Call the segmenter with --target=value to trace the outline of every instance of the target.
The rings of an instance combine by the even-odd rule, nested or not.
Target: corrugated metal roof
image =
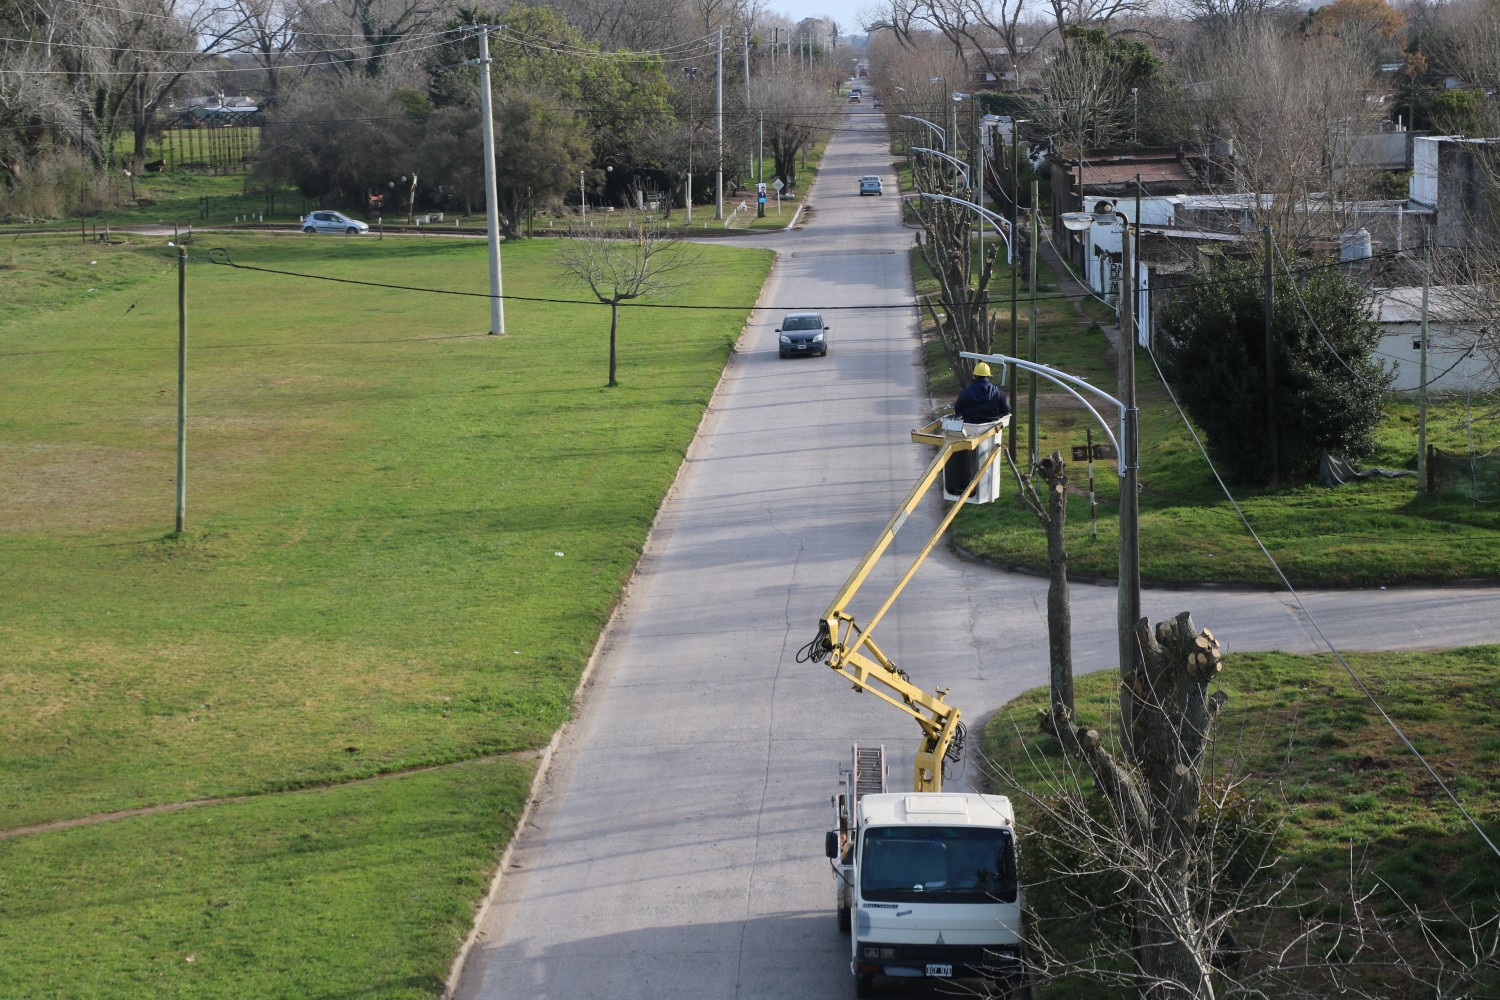
[[[1480,311],[1472,300],[1478,296],[1475,289],[1463,287],[1431,286],[1428,290],[1429,323],[1454,323],[1480,319]],[[1380,323],[1419,323],[1421,318],[1421,287],[1395,287],[1378,290],[1375,295],[1377,317]]]
[[[1191,183],[1195,180],[1182,163],[1175,160],[1163,161],[1127,162],[1093,164],[1085,160],[1083,172],[1085,186],[1119,183],[1133,183],[1138,173],[1142,183],[1174,181]]]

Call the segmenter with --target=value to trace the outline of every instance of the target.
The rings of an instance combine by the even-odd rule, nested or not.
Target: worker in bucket
[[[981,361],[975,365],[973,382],[959,394],[954,407],[955,414],[966,423],[987,423],[997,421],[1011,413],[1009,402],[1003,390],[989,381],[991,370],[987,362]]]

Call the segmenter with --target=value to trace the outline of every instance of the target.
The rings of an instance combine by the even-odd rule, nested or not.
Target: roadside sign
[[[784,185],[780,178],[774,178],[771,186],[779,193],[783,189]]]

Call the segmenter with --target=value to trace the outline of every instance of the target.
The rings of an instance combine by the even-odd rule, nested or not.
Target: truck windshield
[[[859,865],[861,898],[877,902],[1014,902],[1018,896],[1014,844],[1009,830],[983,827],[876,827],[865,831]]]

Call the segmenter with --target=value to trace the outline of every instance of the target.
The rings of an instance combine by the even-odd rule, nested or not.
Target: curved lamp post
[[[972,209],[993,226],[1004,241],[1007,249],[1007,264],[1013,263],[1012,243],[1009,231],[1009,222],[998,214],[976,203],[948,195],[917,191],[916,196],[954,203]]]
[[[965,189],[971,191],[972,185],[968,165],[961,160],[944,152],[924,147],[911,147],[910,152],[931,154],[947,161],[962,173]]]
[[[935,132],[939,140],[941,148],[946,152],[946,133],[944,129],[928,120],[912,115],[901,114],[896,116],[899,118],[918,122],[927,126]]]

